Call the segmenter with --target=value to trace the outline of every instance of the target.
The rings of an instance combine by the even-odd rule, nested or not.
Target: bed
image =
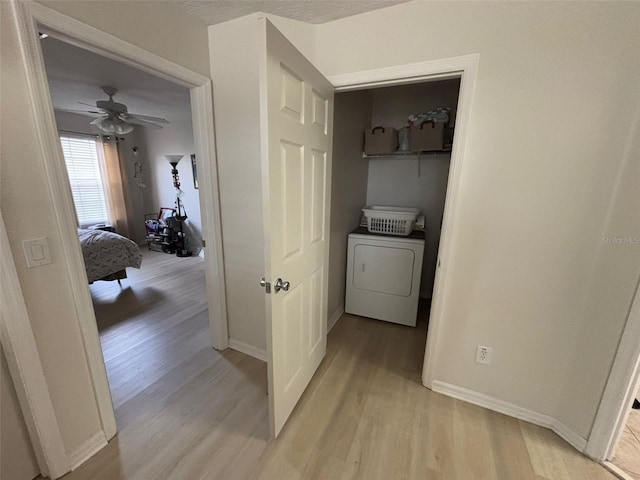
[[[112,281],[117,280],[119,284],[121,279],[127,278],[126,267],[140,268],[142,257],[139,247],[132,241],[115,233],[99,230],[78,229],[78,233],[83,255],[89,285],[98,280]]]

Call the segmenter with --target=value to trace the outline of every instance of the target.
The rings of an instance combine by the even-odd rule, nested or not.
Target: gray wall
[[[138,158],[143,164],[146,171],[144,176],[147,180],[145,213],[157,213],[161,207],[175,208],[175,190],[170,165],[165,155],[184,155],[177,166],[182,190],[185,194],[181,199],[188,216],[183,227],[187,235],[191,249],[196,253],[200,251],[202,244],[202,227],[199,198],[199,190],[194,187],[192,167],[190,157],[195,151],[192,122],[190,117],[171,119],[171,124],[164,126],[162,130],[142,128],[137,129],[138,153]]]
[[[332,173],[330,254],[329,267],[328,315],[330,320],[339,311],[344,309],[345,282],[347,253],[347,235],[359,225],[362,209],[366,202],[369,162],[362,158],[363,132],[371,124],[372,98],[370,91],[358,91],[335,94],[334,107],[333,168]]]

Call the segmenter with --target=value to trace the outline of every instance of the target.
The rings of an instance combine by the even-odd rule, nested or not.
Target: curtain
[[[131,229],[130,220],[133,216],[130,210],[131,202],[127,200],[130,196],[128,189],[128,183],[125,176],[127,171],[120,155],[117,140],[101,137],[102,148],[98,150],[104,154],[103,162],[107,184],[109,215],[112,223],[117,233],[126,237],[130,237]]]

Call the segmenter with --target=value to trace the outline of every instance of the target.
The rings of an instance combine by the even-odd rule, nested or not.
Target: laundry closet
[[[432,295],[447,187],[460,83],[459,77],[411,84],[336,93],[334,101],[334,123],[329,296],[329,328],[336,320],[343,308],[348,313],[414,326],[419,297],[428,300]],[[371,206],[420,209],[413,233],[396,235],[375,233],[377,226],[371,225],[368,231],[362,209]],[[417,132],[429,128],[440,131],[440,143],[425,142],[417,136],[430,132]],[[421,124],[421,115],[428,112],[439,117],[436,121]],[[398,144],[386,145],[389,139],[397,135]],[[404,129],[411,115],[414,123],[409,130]],[[429,302],[420,302],[423,308],[428,308]],[[371,146],[372,136],[379,144]],[[447,112],[444,117],[436,112]]]

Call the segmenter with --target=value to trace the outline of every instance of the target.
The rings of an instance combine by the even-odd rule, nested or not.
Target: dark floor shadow
[[[149,287],[137,288],[125,287],[112,297],[106,298],[102,296],[98,297],[92,293],[92,299],[95,313],[99,328],[103,328],[114,325],[123,321],[131,319],[135,315],[140,315],[150,311],[166,298],[166,294],[161,290]]]

